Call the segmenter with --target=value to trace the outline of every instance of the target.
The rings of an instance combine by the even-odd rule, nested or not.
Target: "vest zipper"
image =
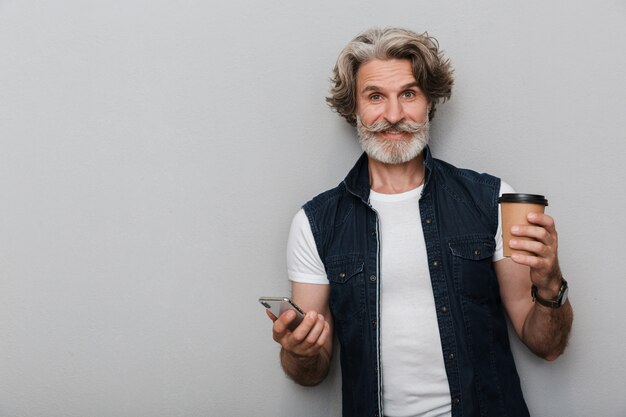
[[[381,350],[380,325],[380,308],[381,310],[380,301],[380,262],[381,247],[380,232],[380,227],[379,216],[376,210],[372,206],[368,200],[368,205],[376,215],[376,235],[377,243],[376,266],[376,330],[377,374],[377,378],[378,382],[377,386],[378,400],[378,416],[383,417],[383,404],[382,381]]]

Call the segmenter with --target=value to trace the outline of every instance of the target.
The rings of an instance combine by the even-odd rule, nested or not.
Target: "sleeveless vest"
[[[495,272],[492,265],[498,217],[499,178],[458,168],[432,157],[427,147],[424,152],[426,174],[419,209],[425,240],[444,361],[451,394],[452,416],[529,417],[509,344],[507,326]],[[320,257],[324,264],[330,284],[330,308],[340,345],[343,415],[357,417],[383,417],[382,382],[380,347],[380,280],[386,278],[380,274],[379,232],[377,215],[368,202],[370,189],[367,155],[363,154],[343,182],[336,187],[319,195],[304,205]]]

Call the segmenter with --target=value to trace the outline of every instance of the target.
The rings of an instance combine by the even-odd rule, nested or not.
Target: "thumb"
[[[274,323],[277,319],[277,317],[268,309],[266,309],[266,314]]]

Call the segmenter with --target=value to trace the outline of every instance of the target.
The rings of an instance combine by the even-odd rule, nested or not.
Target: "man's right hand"
[[[288,310],[276,318],[268,310],[267,315],[274,321],[273,328],[273,339],[282,346],[280,357],[282,367],[286,374],[299,384],[306,386],[316,385],[323,381],[329,370],[333,346],[333,322],[328,303],[329,295],[329,285],[324,285],[292,282],[292,299],[307,313],[301,323],[292,331],[287,327],[295,318],[295,312]]]
[[[323,315],[313,311],[307,312],[304,319],[296,329],[292,331],[288,328],[289,324],[296,318],[296,313],[291,310],[286,310],[278,319],[270,312],[266,310],[268,317],[274,321],[273,328],[273,339],[282,346],[282,348],[290,354],[296,357],[312,357],[320,355],[320,350],[324,348],[332,336],[330,324],[325,319]]]

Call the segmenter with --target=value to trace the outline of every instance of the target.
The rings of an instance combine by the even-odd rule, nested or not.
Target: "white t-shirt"
[[[370,190],[370,203],[378,214],[380,230],[381,275],[380,286],[381,308],[380,327],[384,409],[386,416],[449,416],[451,411],[450,393],[443,358],[435,307],[419,210],[420,187],[401,194],[381,194]],[[288,242],[287,255],[288,276],[290,281],[329,285],[324,266],[319,256],[309,222],[304,211],[300,210],[293,220]],[[497,261],[503,258],[500,216],[495,238],[496,246],[493,260]],[[500,194],[514,191],[509,185],[501,182]]]

